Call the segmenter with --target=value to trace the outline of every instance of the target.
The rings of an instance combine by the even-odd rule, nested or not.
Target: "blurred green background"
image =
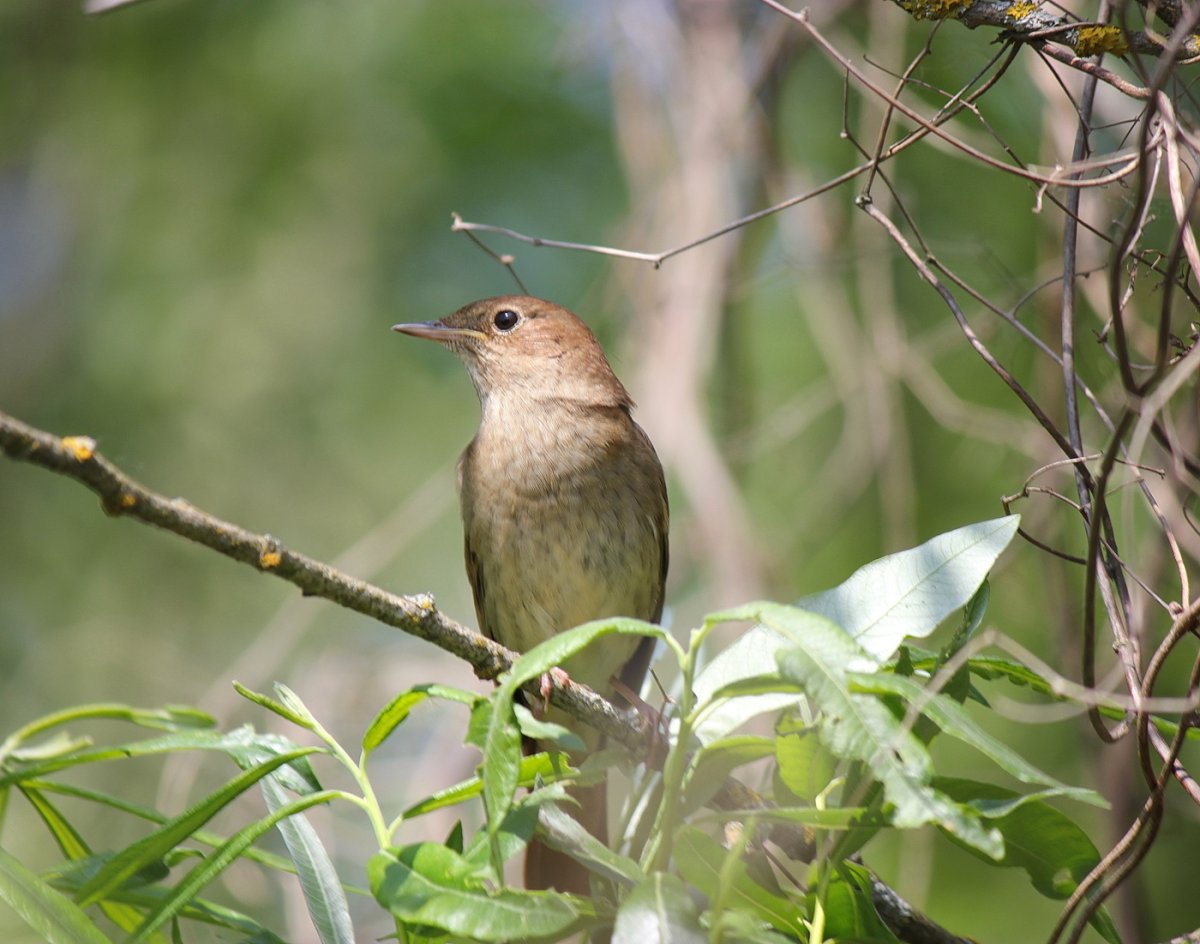
[[[512,292],[509,274],[449,226],[451,212],[541,236],[660,250],[706,231],[691,192],[647,204],[691,152],[661,146],[706,99],[690,93],[675,4],[439,1],[341,4],[296,0],[155,0],[95,19],[67,0],[8,0],[0,9],[0,408],[46,430],[94,436],[104,454],[145,484],[401,593],[432,592],[452,617],[474,622],[462,564],[452,469],[477,420],[475,397],[460,366],[445,352],[390,334],[391,323],[436,318],[479,296]],[[965,344],[948,314],[841,188],[729,238],[697,378],[711,433],[730,478],[752,560],[731,580],[727,544],[704,530],[711,514],[685,441],[663,450],[673,495],[673,566],[667,601],[680,636],[704,613],[759,594],[786,600],[836,584],[865,561],[1002,511],[999,500],[1055,452]],[[199,704],[228,724],[271,724],[232,696],[232,678],[259,689],[284,680],[349,745],[392,694],[421,680],[476,685],[469,672],[426,645],[321,602],[300,600],[286,585],[134,522],[107,519],[86,490],[34,468],[0,460],[0,731],[85,700]],[[844,138],[841,72],[750,0],[730,7],[746,59],[772,36],[786,47],[746,108],[746,137],[730,136],[730,218],[830,179],[862,159]],[[1013,178],[978,179],[978,169],[942,148],[916,147],[893,165],[894,179],[935,252],[984,293],[1009,306],[1053,270],[1058,222],[1032,214],[1033,190]],[[655,397],[657,361],[655,292],[689,270],[686,253],[662,267],[540,248],[488,236],[495,250],[513,253],[529,290],[577,309],[599,333],[657,440],[674,442],[670,405]],[[982,940],[1013,940],[1015,912],[1026,940],[1043,935],[1058,912],[1016,873],[988,870],[932,833],[879,842],[867,856],[883,877],[949,927]],[[1018,543],[994,578],[991,623],[1074,674],[1079,574]],[[374,771],[394,792],[393,809],[470,774],[475,755],[459,749],[465,718],[434,708],[413,721]],[[1134,761],[1127,745],[1106,767],[1080,719],[998,732],[1064,780],[1109,788]],[[1147,929],[1160,937],[1195,926],[1183,857],[1199,835],[1192,816],[1162,837],[1140,887]],[[837,41],[900,70],[928,32],[889,4],[860,2],[818,15]],[[1054,153],[1051,108],[1033,70],[1014,69],[989,101],[988,121],[1028,158]],[[174,810],[232,771],[207,758],[202,766],[148,764],[88,774]],[[297,892],[244,869],[222,895],[306,940]],[[929,84],[954,89],[991,57],[990,37],[956,29],[921,72]],[[1053,406],[1057,369],[976,309],[977,327],[1002,359]],[[371,846],[368,829],[351,814],[320,812],[314,818],[355,882]],[[13,805],[4,829],[35,866],[55,861],[29,810]],[[1057,507],[1021,507],[1040,536],[1080,547],[1079,533]],[[871,147],[877,112],[853,96],[846,115]],[[1052,289],[1022,310],[1036,331],[1056,316]],[[97,846],[137,836],[136,826],[95,824]],[[1103,849],[1112,839],[1104,817],[1073,808]],[[358,927],[364,939],[389,929],[366,901]],[[0,908],[0,938],[20,941],[23,933]],[[950,750],[946,767],[978,773]],[[440,839],[449,821],[423,826]]]

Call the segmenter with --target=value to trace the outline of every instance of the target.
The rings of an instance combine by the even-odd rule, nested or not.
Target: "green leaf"
[[[421,843],[378,853],[369,861],[368,874],[372,891],[379,903],[386,908],[402,923],[436,928],[484,942],[499,942],[565,934],[574,927],[580,926],[589,909],[584,901],[553,891],[488,890],[475,874],[470,864],[447,847],[434,843]]]
[[[315,929],[322,944],[354,944],[355,937],[347,900],[339,878],[329,855],[310,823],[302,814],[298,813],[281,820],[278,824],[290,857],[296,868],[307,907]],[[270,812],[274,813],[288,804],[287,793],[273,774],[263,778],[260,785]]]
[[[429,699],[439,699],[472,706],[481,696],[468,691],[435,683],[416,686],[398,695],[373,719],[363,737],[362,746],[364,754],[368,754],[382,744],[397,726],[405,721],[414,708]]]
[[[698,909],[687,888],[678,877],[664,873],[654,873],[639,884],[625,899],[618,910],[612,940],[613,944],[706,944],[708,937],[700,926]]]
[[[138,930],[125,944],[142,944],[164,923],[170,920],[190,905],[200,890],[217,876],[234,861],[245,853],[252,843],[286,817],[342,796],[338,791],[327,791],[302,797],[240,830],[193,869],[164,897],[159,905],[146,916]]]
[[[140,726],[171,731],[196,728],[212,728],[215,724],[215,719],[200,710],[184,706],[171,706],[155,709],[138,708],[120,703],[101,703],[76,706],[41,717],[23,726],[13,733],[0,744],[0,764],[17,750],[32,751],[22,747],[28,740],[46,730],[68,723],[100,719],[126,721]],[[58,734],[55,739],[66,738],[70,740],[66,735]]]
[[[617,618],[594,621],[555,635],[526,652],[509,671],[502,676],[498,689],[491,699],[492,708],[483,741],[483,799],[488,818],[488,833],[493,835],[511,807],[519,775],[520,736],[513,705],[516,692],[525,684],[566,661],[600,638],[618,634],[663,638],[666,632],[660,627],[634,619]]]
[[[256,734],[248,725],[231,732],[199,731],[185,731],[154,738],[86,751],[44,761],[0,775],[0,788],[60,770],[89,763],[104,762],[197,749],[222,751],[232,756],[257,744],[267,744],[283,740],[276,736]]]
[[[962,803],[1008,811],[993,819],[994,826],[1004,835],[1005,854],[991,865],[1022,868],[1028,875],[1035,889],[1046,897],[1059,900],[1069,897],[1100,859],[1099,852],[1083,830],[1063,813],[1043,802],[1032,801],[1002,787],[964,779],[942,777],[935,781],[940,790]],[[1097,912],[1091,923],[1100,934],[1113,944],[1119,944],[1120,939],[1108,915],[1102,910]],[[978,850],[964,846],[978,856]]]
[[[578,771],[565,763],[562,755],[555,752],[538,752],[521,758],[518,770],[518,787],[530,787],[537,781],[552,782],[577,775]],[[463,802],[481,795],[483,787],[482,778],[477,776],[446,788],[422,800],[405,810],[400,819],[408,819]]]
[[[890,555],[863,566],[838,587],[797,601],[798,608],[829,619],[855,638],[877,665],[891,657],[905,637],[926,637],[952,612],[968,604],[1015,533],[1020,517],[1015,515],[967,526],[938,536],[916,548]],[[757,625],[710,662],[696,679],[695,690],[700,703],[707,701],[720,688],[738,679],[773,674],[775,655],[786,643],[768,628]],[[727,733],[756,713],[783,709],[797,700],[783,695],[762,695],[760,701],[747,700],[729,705],[708,718],[697,734],[705,742]],[[705,622],[755,621],[760,604],[750,604],[710,616]]]
[[[689,813],[705,805],[720,788],[727,777],[738,767],[774,755],[774,739],[749,735],[727,738],[705,746],[697,752],[686,775],[684,786],[683,813]]]
[[[796,601],[798,607],[824,616],[841,626],[879,661],[887,660],[906,637],[926,637],[951,613],[965,606],[972,599],[998,558],[1015,534],[1021,518],[1016,514],[963,527],[938,536],[913,549],[886,556],[859,569],[839,587]]]
[[[766,889],[751,877],[745,862],[700,830],[693,827],[683,827],[677,836],[674,847],[675,862],[682,876],[711,900],[720,903],[722,907],[749,911],[781,932],[804,939],[806,913],[799,905]]]
[[[141,869],[159,860],[244,792],[273,770],[290,761],[313,752],[316,748],[306,748],[275,757],[240,775],[152,833],[118,853],[99,873],[80,890],[79,899],[82,906],[98,901],[122,885]]]
[[[166,823],[168,817],[154,809],[129,802],[106,794],[67,784],[52,781],[32,780],[24,783],[23,787],[47,793],[55,793],[85,800],[159,824]],[[294,873],[294,866],[287,858],[263,851],[251,849],[246,852],[246,857],[276,870]],[[203,830],[192,833],[191,840],[212,847],[220,846],[228,838]]]
[[[265,694],[256,692],[244,686],[240,682],[234,681],[233,685],[236,691],[245,698],[255,704],[270,711],[296,725],[307,730],[313,730],[315,719],[305,710],[296,710]]]
[[[96,870],[102,865],[102,860],[97,860],[86,842],[52,802],[37,789],[25,784],[21,788],[23,794],[37,812],[55,839],[63,853],[71,863],[75,864],[94,860]],[[137,910],[116,902],[102,902],[101,906],[106,916],[118,927],[127,932],[132,931],[142,919]],[[148,880],[157,880],[161,875]]]
[[[630,885],[637,885],[645,880],[645,874],[635,861],[611,850],[588,832],[586,828],[553,803],[547,802],[538,805],[538,819],[540,838],[548,846],[570,856],[593,871],[611,880]]]
[[[886,800],[894,806],[893,825],[907,829],[934,822],[978,849],[998,858],[1003,852],[1002,840],[995,830],[985,829],[974,811],[963,808],[931,787],[932,765],[926,746],[898,721],[885,704],[875,697],[851,692],[846,673],[868,661],[857,643],[829,622],[788,607],[758,604],[757,611],[760,621],[797,646],[779,653],[778,662],[783,675],[804,687],[815,707],[820,709],[819,728],[822,741],[837,757],[864,762],[883,787]]]
[[[809,727],[794,733],[780,734],[774,739],[775,757],[779,776],[786,788],[796,797],[811,802],[830,785],[836,770],[836,760],[823,744],[816,727]]]
[[[861,866],[846,862],[841,862],[829,883],[824,898],[826,938],[849,941],[869,941],[873,944],[900,944],[900,941],[880,918],[874,905],[872,883],[868,871]]]
[[[1108,804],[1099,794],[1090,789],[1070,787],[1041,771],[977,724],[960,703],[939,693],[935,694],[911,679],[885,673],[867,674],[849,671],[846,675],[851,691],[868,693],[897,695],[920,707],[921,713],[931,719],[944,733],[977,749],[1009,774],[1024,783],[1051,786],[1057,793],[1107,809]]]
[[[514,703],[514,710],[519,729],[523,737],[536,741],[543,746],[548,742],[565,751],[586,751],[586,745],[580,736],[563,725],[543,719],[538,718],[522,704]]]
[[[709,812],[705,818],[722,822],[743,822],[752,820],[757,823],[779,823],[812,827],[817,829],[846,830],[869,826],[873,830],[886,824],[881,821],[871,823],[869,819],[870,811],[864,807],[838,807],[822,808],[809,806],[771,807],[740,809],[720,809]]]
[[[35,933],[49,944],[109,944],[109,940],[92,922],[80,907],[40,878],[0,847],[0,897]]]

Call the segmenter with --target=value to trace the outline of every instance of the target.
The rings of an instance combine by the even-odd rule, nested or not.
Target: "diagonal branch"
[[[290,549],[272,535],[255,533],[202,511],[185,500],[167,498],[138,483],[97,452],[95,441],[86,436],[61,437],[36,429],[0,411],[0,450],[13,460],[27,462],[74,479],[98,495],[107,515],[126,516],[181,536],[295,585],[304,595],[323,598],[430,642],[471,664],[479,678],[494,679],[510,667],[519,655],[440,612],[429,594],[405,596],[393,594]],[[636,752],[644,753],[648,743],[645,722],[633,720],[591,689],[573,682],[553,680],[552,702]]]

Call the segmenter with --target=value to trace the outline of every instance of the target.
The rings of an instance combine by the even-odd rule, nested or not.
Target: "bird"
[[[481,404],[481,424],[457,464],[467,574],[481,631],[504,646],[522,652],[564,630],[601,617],[632,617],[656,623],[661,619],[668,562],[669,505],[663,468],[649,438],[632,417],[634,402],[613,371],[595,335],[579,317],[563,306],[532,296],[510,295],[476,300],[441,320],[393,325],[394,331],[440,343],[464,363]],[[574,680],[620,703],[620,690],[638,692],[648,668],[654,640],[613,634],[599,640],[559,667]],[[525,887],[589,894],[590,884],[586,868],[534,839],[526,851]],[[605,782],[570,790],[580,805],[576,817],[594,836],[607,843],[607,802]],[[590,751],[598,748],[603,739],[593,731],[583,737]]]

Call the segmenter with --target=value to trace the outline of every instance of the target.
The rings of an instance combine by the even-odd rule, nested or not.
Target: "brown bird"
[[[394,326],[394,330],[441,343],[463,360],[480,399],[483,419],[459,461],[458,473],[467,569],[481,630],[504,645],[522,652],[561,631],[600,617],[625,616],[657,622],[661,616],[668,559],[668,501],[662,468],[650,440],[631,417],[632,400],[612,370],[595,336],[575,314],[554,303],[528,296],[503,296],[477,301],[438,321]],[[614,676],[636,693],[642,683],[653,647],[651,639],[611,635],[561,666],[575,680],[612,699]],[[526,855],[525,886],[589,893],[588,871],[569,858],[534,841]],[[571,790],[581,804],[577,817],[599,839],[608,842],[605,784]],[[600,745],[598,734],[584,737],[591,750]]]

